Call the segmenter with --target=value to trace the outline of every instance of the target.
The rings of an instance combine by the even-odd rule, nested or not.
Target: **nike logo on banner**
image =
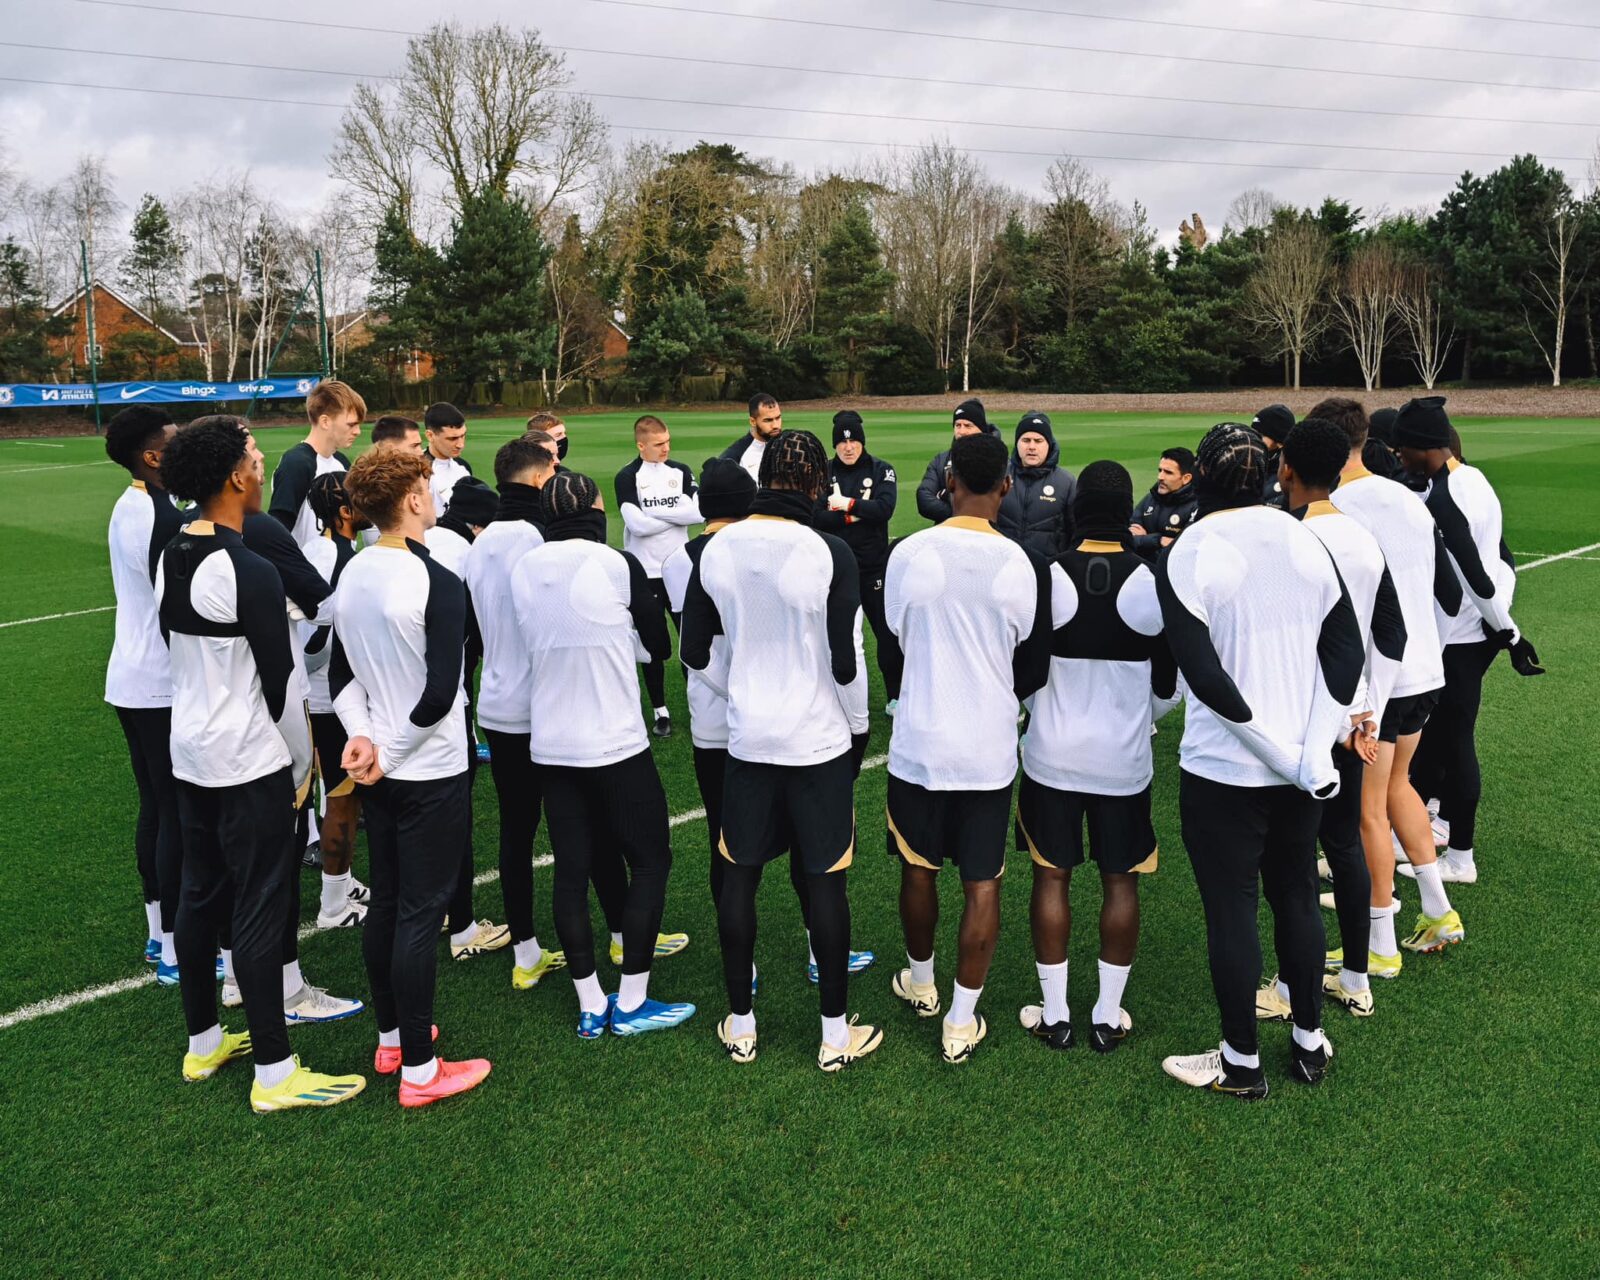
[[[157,389],[153,386],[142,386],[144,387],[131,388],[125,387],[120,390],[120,398],[124,401]]]

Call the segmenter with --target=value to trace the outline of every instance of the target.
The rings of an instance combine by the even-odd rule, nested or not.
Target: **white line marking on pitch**
[[[93,608],[71,611],[22,619],[0,622],[0,629],[65,618],[101,613],[114,610],[116,605],[108,605]]]
[[[156,981],[153,971],[147,971],[127,978],[60,996],[52,997],[21,1007],[0,1016],[0,1030],[65,1011],[76,1006],[151,985]],[[668,826],[677,827],[702,819],[707,815],[702,807],[671,816]],[[474,886],[482,886],[497,881],[500,875],[496,868],[475,875]],[[862,770],[878,768],[887,763],[888,755],[876,755],[863,760]],[[302,942],[325,931],[318,930],[314,923],[301,925],[298,936]],[[549,867],[553,860],[549,855],[535,857],[533,864],[535,868]]]
[[[36,466],[0,469],[0,476],[32,473],[46,471],[115,465],[108,459],[94,462],[70,464],[47,464]]]
[[[1589,552],[1600,550],[1600,542],[1596,542],[1561,553],[1547,555],[1528,563],[1516,566],[1516,572],[1522,572],[1562,560],[1574,559],[1583,556]]]
[[[66,448],[63,444],[34,441],[13,441],[12,443],[20,447],[44,447],[58,449]]]

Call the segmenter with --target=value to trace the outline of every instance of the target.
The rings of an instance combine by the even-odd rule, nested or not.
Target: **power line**
[[[857,32],[953,41],[966,45],[983,44],[1025,49],[1083,53],[1164,61],[1171,61],[1275,71],[1292,71],[1316,75],[1333,75],[1393,81],[1394,73],[1272,63],[1136,50],[1116,50],[1040,41],[836,22],[667,4],[654,0],[587,0],[592,3],[643,10]],[[1600,95],[1600,88],[1528,84],[1421,75],[1409,71],[1405,77],[1411,82],[1438,83],[1487,88]]]
[[[1373,3],[1368,0],[1306,0],[1306,2],[1334,5],[1350,8],[1374,9],[1407,14],[1446,17],[1462,20],[1486,21],[1587,30],[1600,30],[1600,24],[1594,24],[1485,13],[1471,13],[1452,10],[1422,8],[1383,3]]]
[[[1375,169],[1346,166],[1314,166],[1254,161],[1229,161],[1192,158],[1138,157],[1073,152],[1080,159],[1121,163],[1181,165],[1393,176],[1457,178],[1457,172],[1413,169]],[[713,129],[677,129],[612,122],[611,128],[630,133],[663,133],[704,138],[730,138],[857,147],[861,146],[914,149],[925,144],[879,140],[826,138],[803,135],[781,135]],[[69,88],[249,102],[272,105],[293,105],[340,109],[346,104],[194,91],[49,80],[0,75],[0,81]],[[1052,159],[1060,158],[1060,151],[1038,151],[965,145],[962,149],[983,154]]]
[[[1289,111],[1447,122],[1592,129],[1600,129],[1600,122],[1399,111],[1365,107],[1336,107],[1301,104],[1269,103],[1086,89],[996,81],[976,81],[824,67],[799,66],[762,61],[764,70],[921,84],[951,88],[972,88],[1094,97],[1141,102],[1168,102],[1187,106],[1202,105],[1256,110]],[[423,35],[420,31],[329,23],[311,20],[186,8],[133,0],[76,0],[77,3],[275,24],[408,37]],[[561,52],[692,64],[749,70],[750,63],[744,61],[555,44],[547,46]]]
[[[1089,47],[822,21],[771,15],[761,15],[652,3],[647,0],[589,0],[594,3],[678,13],[903,36],[913,36],[970,43],[987,43],[1034,50],[1041,49],[1271,70],[1392,80],[1392,73],[1299,66],[1140,51],[1098,49]],[[423,33],[407,30],[180,7],[139,0],[76,0],[85,4],[256,22],[275,23],[371,34],[415,36]],[[1407,78],[1414,82],[1444,83],[1480,87],[1600,95],[1600,88],[1518,84],[1410,74]]]
[[[929,0],[929,2],[963,8],[1004,11],[1063,18],[1073,18],[1162,28],[1257,36],[1425,52],[1553,60],[1583,63],[1600,63],[1600,58],[1563,54],[1531,52],[1516,50],[1469,48],[1368,39],[1348,36],[1223,26],[1201,23],[1029,6],[992,0]]]
[[[1325,150],[1357,150],[1406,155],[1429,154],[1444,156],[1499,157],[1504,152],[1382,146],[1364,143],[1348,144],[1294,140],[1191,135],[1146,131],[1098,129],[1090,127],[838,110],[602,92],[555,91],[565,94],[623,101],[807,115],[829,115],[891,122],[1010,129],[1049,133],[1078,133],[1100,136],[1237,145],[1291,147]],[[11,48],[249,70],[327,75],[345,79],[398,80],[395,75],[367,75],[332,69],[267,64],[128,51],[83,48],[0,40],[0,48]],[[1545,160],[1587,163],[1589,156],[1545,155]],[[339,104],[299,102],[295,105],[335,106]]]

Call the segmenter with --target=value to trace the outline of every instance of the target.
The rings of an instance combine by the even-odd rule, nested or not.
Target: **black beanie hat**
[[[598,486],[590,477],[573,471],[558,471],[540,489],[545,521],[551,523],[583,515],[593,509],[599,495]]]
[[[860,414],[852,410],[843,410],[835,414],[833,420],[832,443],[835,448],[844,441],[854,441],[865,444],[864,424]]]
[[[699,509],[705,520],[738,519],[748,514],[757,490],[756,482],[739,463],[731,459],[717,457],[706,460],[703,465],[699,481]]]
[[[1284,404],[1272,404],[1257,412],[1251,424],[1258,435],[1273,440],[1280,446],[1296,423],[1296,419],[1292,411]]]
[[[1030,411],[1020,419],[1014,433],[1014,445],[1023,434],[1032,433],[1040,435],[1050,444],[1055,444],[1052,425],[1048,415],[1040,411]]]
[[[1079,535],[1117,539],[1127,537],[1131,523],[1133,502],[1132,479],[1125,467],[1114,461],[1103,460],[1090,463],[1080,471],[1071,507],[1073,524]]]
[[[1411,399],[1399,408],[1393,423],[1391,437],[1394,446],[1422,449],[1448,449],[1451,444],[1451,425],[1444,408],[1446,398],[1441,395]]]
[[[971,422],[986,434],[996,434],[996,429],[989,423],[984,406],[980,400],[973,398],[964,401],[955,408],[952,423],[964,419]]]
[[[481,480],[471,476],[467,476],[458,481],[452,489],[447,505],[447,514],[467,525],[480,527],[488,525],[495,519],[498,506],[498,494]]]
[[[1369,418],[1369,437],[1387,446],[1393,443],[1393,427],[1398,411],[1393,408],[1381,408],[1373,412]]]

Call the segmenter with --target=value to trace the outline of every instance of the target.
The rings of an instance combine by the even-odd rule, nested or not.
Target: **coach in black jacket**
[[[952,514],[951,505],[945,487],[945,474],[950,452],[948,448],[935,455],[929,463],[917,492],[917,505],[920,516],[937,524],[949,518]],[[981,433],[999,436],[998,428],[988,421],[982,402],[974,398],[965,401],[956,407],[953,416],[953,435],[957,437],[969,434]]]
[[[897,501],[897,481],[894,467],[866,451],[864,423],[858,413],[845,409],[834,416],[832,438],[835,454],[829,465],[827,490],[818,498],[815,528],[839,536],[851,549],[859,565],[862,608],[877,640],[878,663],[884,679],[887,699],[892,703],[898,699],[902,667],[899,647],[886,630],[884,603],[884,574],[889,548],[888,529]]]
[[[1015,431],[1015,444],[1010,465],[1012,485],[1000,508],[999,531],[1049,562],[1068,549],[1072,530],[1070,507],[1077,486],[1073,473],[1059,465],[1059,449],[1048,415],[1034,410],[1022,416]]]
[[[1195,461],[1193,451],[1178,445],[1163,451],[1158,469],[1158,480],[1146,496],[1134,509],[1130,528],[1133,550],[1152,563],[1159,554],[1160,550],[1192,523],[1196,517],[1197,499],[1193,482]]]

